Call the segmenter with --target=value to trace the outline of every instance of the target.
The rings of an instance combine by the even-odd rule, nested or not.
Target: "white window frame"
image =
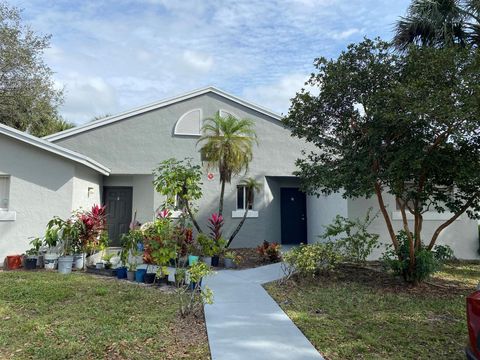
[[[183,114],[177,121],[174,128],[174,135],[179,136],[201,136],[201,130],[203,123],[203,110],[200,108],[196,108],[188,111]],[[184,119],[187,116],[191,113],[193,113],[194,112],[199,112],[200,120],[200,129],[199,133],[191,132],[181,132],[177,130],[178,126]]]
[[[232,211],[232,218],[243,218],[244,214],[245,214],[245,210],[247,203],[247,187],[243,185],[237,185],[236,190],[235,201],[235,208],[237,209]],[[254,196],[254,201],[252,205],[252,209],[249,209],[247,213],[247,218],[257,218],[258,216],[258,211],[254,210],[255,206],[255,198]],[[238,208],[238,192],[239,188],[243,188],[243,208]]]
[[[0,221],[15,221],[16,219],[16,212],[10,210],[10,204],[11,182],[11,176],[6,174],[0,174],[0,179],[6,179],[7,183],[6,188],[6,197],[7,195],[6,202],[6,208],[4,204],[3,204],[5,199],[0,199]]]

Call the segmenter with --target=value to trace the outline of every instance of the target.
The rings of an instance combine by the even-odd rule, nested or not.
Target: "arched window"
[[[234,117],[238,119],[238,116],[237,116],[231,112],[223,109],[220,109],[219,111],[219,115],[222,117],[228,117],[229,115]]]
[[[197,136],[201,136],[202,118],[202,109],[194,109],[190,110],[182,115],[177,122],[174,129],[174,135]]]

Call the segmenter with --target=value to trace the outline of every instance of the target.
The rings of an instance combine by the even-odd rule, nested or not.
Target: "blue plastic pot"
[[[119,267],[121,268],[117,268],[117,278],[120,279],[126,279],[127,277],[127,268],[125,267]]]
[[[188,258],[188,265],[191,266],[198,262],[199,258],[199,256],[191,255],[189,255]]]
[[[146,269],[137,269],[135,273],[135,281],[138,282],[144,282],[144,278],[146,273]]]

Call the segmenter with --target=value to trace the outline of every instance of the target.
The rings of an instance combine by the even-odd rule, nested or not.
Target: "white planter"
[[[105,264],[100,262],[95,264],[97,270],[98,269],[103,269],[105,268]]]
[[[58,272],[63,274],[67,274],[71,273],[72,269],[73,261],[74,257],[70,255],[66,255],[68,256],[63,256],[58,259]]]
[[[44,266],[46,270],[53,270],[56,268],[59,255],[55,253],[45,253],[44,258]]]
[[[85,254],[75,254],[73,258],[73,269],[81,270],[84,268],[84,264]]]

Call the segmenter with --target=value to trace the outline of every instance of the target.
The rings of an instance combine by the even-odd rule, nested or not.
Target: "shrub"
[[[407,233],[402,230],[396,235],[399,243],[399,253],[397,254],[391,245],[383,255],[383,259],[384,265],[387,269],[391,269],[395,274],[400,275],[408,282],[417,283],[426,279],[431,275],[441,269],[444,261],[452,259],[454,256],[453,251],[448,245],[438,245],[431,251],[421,244],[420,248],[416,249],[414,254],[415,258],[415,268],[413,272],[409,272],[410,260],[409,243]]]
[[[175,292],[178,298],[179,308],[181,316],[193,315],[197,315],[201,313],[201,309],[204,304],[213,304],[213,292],[206,286],[202,287],[200,284],[204,277],[213,274],[209,266],[201,262],[197,262],[187,270],[181,269],[177,269],[176,285],[177,287]],[[187,274],[190,280],[190,285],[185,282]]]
[[[256,250],[258,254],[259,254],[263,261],[276,262],[280,261],[282,257],[280,250],[281,249],[281,245],[275,242],[271,243],[267,241],[264,241],[262,245],[258,246]]]
[[[290,277],[293,273],[297,273],[302,276],[307,277],[313,277],[322,272],[332,271],[342,258],[342,255],[335,242],[322,242],[324,243],[307,244],[303,244],[290,250],[283,255],[283,259],[286,265],[284,267],[284,271],[287,277]]]
[[[357,263],[364,263],[373,250],[374,249],[379,247],[378,239],[380,235],[369,233],[368,228],[377,215],[371,217],[371,207],[367,212],[367,213],[364,219],[350,219],[337,215],[332,224],[326,226],[325,233],[320,237],[329,241],[329,242],[336,241],[345,259],[345,260]]]

